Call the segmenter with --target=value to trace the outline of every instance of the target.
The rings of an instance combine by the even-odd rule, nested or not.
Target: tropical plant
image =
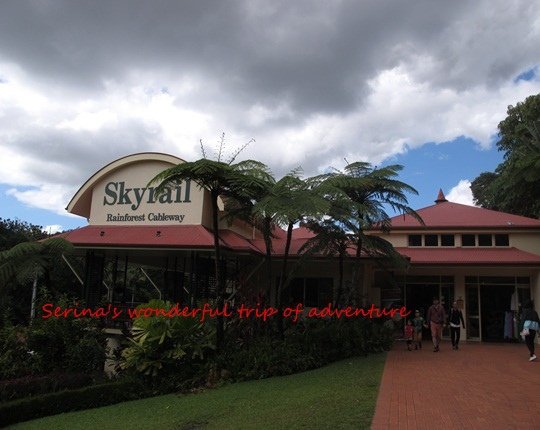
[[[422,218],[408,205],[406,193],[418,194],[414,188],[396,178],[403,167],[399,165],[391,165],[381,168],[373,167],[367,162],[355,162],[347,165],[343,171],[336,171],[319,178],[320,183],[319,189],[329,197],[332,202],[331,217],[349,236],[354,247],[356,267],[354,273],[352,287],[358,291],[362,291],[362,298],[365,299],[364,286],[360,286],[361,259],[363,255],[374,257],[378,259],[383,258],[389,259],[393,262],[403,265],[404,261],[389,242],[379,236],[366,234],[367,230],[377,229],[383,231],[389,231],[391,227],[391,221],[387,211],[387,207],[398,213],[409,214],[423,224]]]
[[[351,239],[343,227],[331,218],[326,218],[319,222],[312,220],[305,224],[305,227],[316,233],[314,237],[308,239],[298,252],[304,254],[319,255],[329,257],[338,257],[338,264],[339,274],[338,283],[333,293],[333,306],[339,305],[343,293],[344,275],[344,268],[345,260],[348,255],[348,251],[351,245]]]
[[[206,158],[206,153],[201,143],[203,158],[193,162],[184,162],[165,170],[154,177],[149,184],[159,184],[155,187],[157,195],[185,180],[190,180],[209,192],[211,205],[213,238],[214,238],[214,266],[216,282],[217,300],[217,307],[221,309],[224,305],[225,291],[221,265],[221,249],[219,235],[219,208],[218,199],[225,200],[229,199],[236,200],[242,204],[249,204],[255,195],[261,195],[261,190],[265,189],[271,176],[267,168],[263,163],[253,160],[247,160],[234,163],[242,148],[234,153],[227,162],[222,160],[224,145],[224,136],[222,136],[216,160],[210,160]],[[216,333],[218,347],[223,342],[224,332],[224,325],[223,316],[216,317],[217,327]]]
[[[149,376],[154,376],[174,373],[186,366],[190,366],[195,362],[201,362],[209,351],[215,349],[215,345],[212,340],[215,335],[214,330],[210,328],[208,324],[203,323],[191,318],[159,316],[145,317],[141,316],[133,320],[132,335],[129,339],[130,345],[122,351],[121,369],[132,369],[139,373]],[[172,303],[159,300],[152,300],[148,303],[141,305],[136,309],[147,308],[157,308],[167,310],[172,307]]]
[[[32,293],[32,305],[31,316],[34,317],[34,303],[36,298],[38,279],[41,277],[48,279],[50,271],[60,260],[62,256],[72,253],[74,248],[72,244],[64,239],[59,237],[54,237],[40,241],[19,243],[10,249],[0,252],[0,289],[4,290],[7,283],[13,280],[23,283],[33,280]],[[51,289],[51,284],[47,286]]]

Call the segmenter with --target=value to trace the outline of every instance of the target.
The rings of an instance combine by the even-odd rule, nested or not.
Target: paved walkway
[[[533,362],[528,361],[528,352],[524,344],[495,344],[463,343],[458,351],[453,351],[449,342],[442,342],[440,353],[434,353],[430,342],[424,342],[424,350],[407,352],[405,342],[397,342],[388,355],[381,383],[372,430],[399,429],[416,430],[441,428],[448,429],[536,429],[540,429],[540,358]],[[540,350],[537,346],[537,356]]]

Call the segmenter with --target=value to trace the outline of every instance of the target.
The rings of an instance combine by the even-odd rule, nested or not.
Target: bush
[[[27,347],[33,353],[37,366],[38,373],[44,374],[59,370],[64,370],[87,373],[102,372],[106,355],[106,337],[99,326],[99,321],[88,318],[56,318],[52,317],[47,319],[36,318],[28,331]],[[57,305],[63,308],[76,306],[66,298],[61,298]]]
[[[8,323],[0,328],[0,380],[4,379],[15,378],[27,375],[33,372],[37,365],[35,358],[29,354],[26,342],[28,329],[25,327],[15,326]]]
[[[209,367],[215,373],[223,377],[237,381],[241,380],[258,379],[295,373],[319,367],[331,362],[353,356],[362,355],[372,352],[378,352],[389,349],[392,344],[392,322],[376,322],[364,319],[352,320],[323,320],[307,319],[289,327],[286,331],[284,340],[280,340],[270,336],[253,338],[250,342],[243,341],[240,349],[235,341],[230,342],[214,359]]]
[[[28,376],[11,380],[0,381],[0,403],[34,395],[43,394],[69,389],[74,389],[84,387],[90,385],[93,381],[92,377],[87,374],[65,374],[61,373],[42,376]]]
[[[133,323],[132,333],[133,337],[130,341],[130,346],[123,350],[121,368],[133,370],[147,376],[167,375],[181,373],[190,375],[186,370],[204,361],[206,354],[215,349],[213,341],[215,332],[207,325],[190,318],[157,316],[136,318]],[[152,308],[169,309],[173,304],[159,300],[152,300],[147,304],[141,305],[137,308]]]
[[[0,404],[0,427],[6,426],[15,423],[61,413],[104,406],[130,400],[142,398],[150,394],[144,386],[134,381],[121,381],[111,383],[96,385],[74,390],[63,391],[22,399]]]

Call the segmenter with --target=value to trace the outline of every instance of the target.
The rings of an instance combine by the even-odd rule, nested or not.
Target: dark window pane
[[[475,246],[476,242],[475,241],[475,235],[473,234],[462,234],[462,246]]]
[[[306,278],[305,297],[305,301],[304,305],[308,307],[318,307],[318,279],[314,278]]]
[[[409,235],[408,238],[409,246],[420,246],[422,245],[421,240],[421,235]]]
[[[318,293],[318,307],[322,307],[328,305],[326,304],[332,303],[333,295],[333,282],[332,278],[319,278]]]
[[[466,287],[466,310],[468,316],[478,316],[479,312],[478,305],[478,287]]]
[[[508,234],[496,234],[495,237],[495,246],[509,246],[509,239]]]
[[[492,246],[492,235],[490,234],[479,234],[478,237],[479,246]]]
[[[444,234],[446,235],[441,235],[441,246],[454,246],[455,244],[454,239],[454,235],[450,235]]]
[[[497,276],[481,276],[479,279],[481,284],[485,284],[487,285],[492,284],[513,285],[515,284],[515,278],[513,277]]]
[[[474,284],[472,285],[477,285],[479,281],[477,276],[465,276],[465,284],[467,285]]]
[[[479,338],[480,336],[479,323],[479,319],[477,318],[467,318],[467,338]]]
[[[524,285],[530,286],[530,278],[528,277],[517,277],[517,284]]]
[[[304,303],[304,278],[294,278],[289,285],[288,290],[285,294],[285,298],[284,302],[290,306],[294,306],[299,303]]]
[[[438,236],[436,235],[426,235],[424,236],[425,246],[438,246]]]

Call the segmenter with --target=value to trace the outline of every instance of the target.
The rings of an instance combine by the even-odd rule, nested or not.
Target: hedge
[[[68,390],[22,399],[0,404],[0,427],[20,422],[71,411],[100,407],[125,401],[138,399],[153,394],[140,383],[132,381],[120,381],[116,382],[95,385],[75,390]]]
[[[45,394],[70,389],[77,389],[91,385],[93,381],[92,376],[88,374],[76,373],[56,373],[48,375],[36,376],[31,375],[24,377],[4,381],[0,381],[0,402],[5,402],[36,395]]]

